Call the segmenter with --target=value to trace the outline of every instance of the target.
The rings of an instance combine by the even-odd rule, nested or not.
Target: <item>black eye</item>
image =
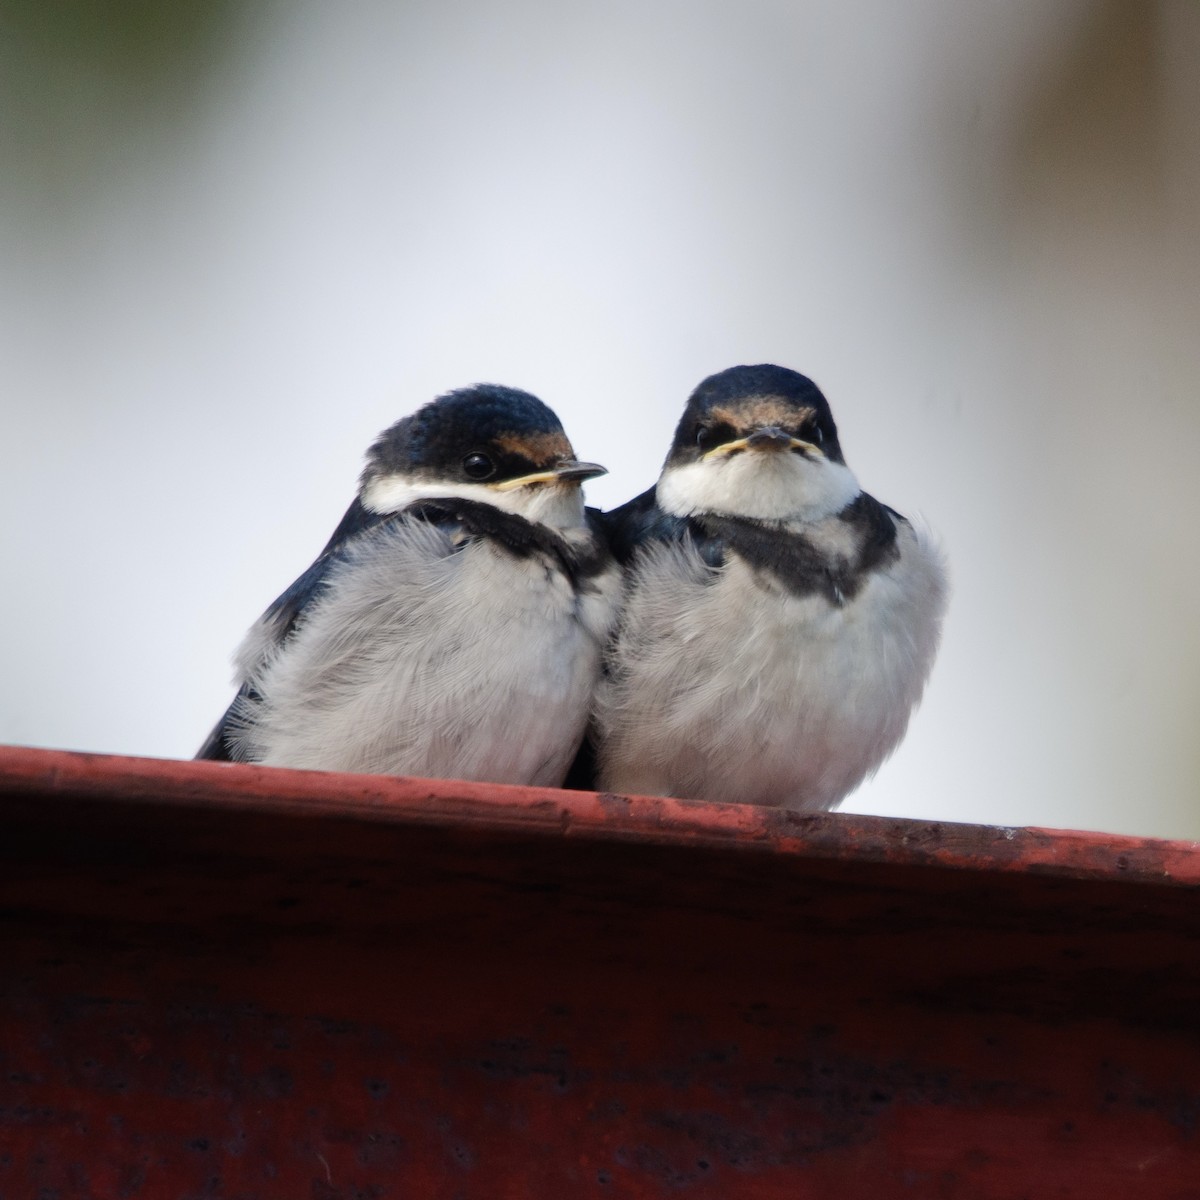
[[[494,473],[496,468],[492,460],[486,454],[475,452],[466,456],[462,462],[462,470],[470,479],[477,480],[486,479]]]
[[[823,430],[818,426],[814,426],[811,435],[810,439],[814,444],[821,445],[825,441]]]
[[[698,427],[696,438],[697,447],[703,454],[731,439],[733,431],[730,426],[723,422],[719,422],[712,424],[703,424]]]

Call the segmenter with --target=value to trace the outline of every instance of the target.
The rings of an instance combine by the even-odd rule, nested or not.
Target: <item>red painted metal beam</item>
[[[1159,884],[1200,885],[1200,843],[1082,832],[944,823],[841,814],[802,815],[742,805],[724,805],[691,800],[623,796],[453,781],[284,770],[239,764],[148,759],[0,746],[0,798],[13,807],[47,798],[102,801],[111,805],[219,809],[331,821],[397,825],[475,826],[492,833],[519,831],[532,835],[704,847],[866,863],[889,862],[904,866],[1043,873],[1076,878],[1121,879]]]
[[[11,749],[0,751],[0,1196],[429,1197],[932,1197],[1010,1200],[1014,1197],[1200,1197],[1200,852],[1190,843],[837,816],[802,818],[743,806]]]

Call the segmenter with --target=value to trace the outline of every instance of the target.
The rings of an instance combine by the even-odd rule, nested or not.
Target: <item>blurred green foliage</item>
[[[266,6],[237,4],[232,0],[0,0],[0,194],[5,204],[71,200],[129,154],[160,146],[202,110],[208,91]]]
[[[11,0],[0,0],[0,34],[6,42],[20,44],[24,51],[46,62],[70,63],[107,76],[116,86],[136,89],[157,87],[177,72],[199,69],[222,49],[236,13],[243,7],[230,0]]]

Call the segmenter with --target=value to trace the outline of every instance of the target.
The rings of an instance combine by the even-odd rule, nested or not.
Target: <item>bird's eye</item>
[[[732,432],[731,427],[722,422],[711,424],[701,424],[697,430],[696,440],[697,446],[702,454],[706,453],[730,439]]]
[[[483,453],[476,452],[468,455],[462,461],[463,472],[472,480],[481,480],[486,479],[494,473],[496,468],[492,460]]]
[[[811,440],[814,444],[821,445],[824,441],[824,434],[820,426],[814,426],[812,431]]]

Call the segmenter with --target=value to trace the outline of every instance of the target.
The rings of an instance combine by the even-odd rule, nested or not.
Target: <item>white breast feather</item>
[[[248,702],[239,716],[244,729],[236,739],[238,756],[269,764],[322,769],[446,777],[553,786],[561,782],[582,737],[603,645],[615,618],[619,583],[615,567],[594,581],[598,590],[577,596],[565,576],[536,557],[520,559],[482,540],[456,550],[446,532],[420,521],[380,527],[360,539],[346,564],[336,567],[323,594],[309,606],[293,634],[255,666],[264,638],[252,628],[242,655],[262,702]]]
[[[948,589],[942,557],[929,534],[902,522],[898,527],[899,560],[869,574],[858,594],[842,608],[819,596],[795,597],[772,579],[732,557],[716,579],[691,545],[658,545],[642,553],[634,564],[612,660],[616,664],[612,677],[601,686],[596,718],[600,736],[600,787],[614,791],[688,796],[814,811],[832,807],[879,767],[900,741],[922,693],[935,656]]]

